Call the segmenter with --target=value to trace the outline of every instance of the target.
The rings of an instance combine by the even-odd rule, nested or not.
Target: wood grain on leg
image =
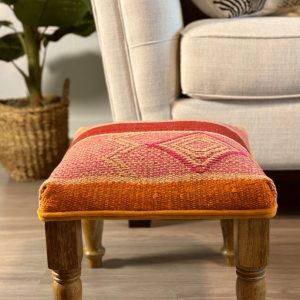
[[[90,267],[93,268],[98,268],[102,267],[102,259],[104,255],[105,251],[104,247],[102,245],[103,224],[103,220],[82,220],[82,226],[84,235],[85,243],[84,252],[89,262]]]
[[[53,291],[55,300],[82,300],[82,288],[80,279],[82,255],[82,244],[81,221],[60,221],[58,222],[46,222],[45,226],[46,236],[48,267],[52,270],[53,278]]]
[[[235,221],[233,220],[221,220],[221,225],[224,243],[221,251],[225,259],[226,264],[229,266],[234,266],[235,264],[235,253],[234,249],[235,245],[234,240],[234,229]]]
[[[265,300],[266,298],[265,269],[268,263],[269,245],[269,219],[251,219],[247,220],[238,220],[238,236],[237,259],[237,300]]]

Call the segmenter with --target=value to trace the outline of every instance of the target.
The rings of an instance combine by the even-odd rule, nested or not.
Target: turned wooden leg
[[[82,289],[80,277],[81,272],[82,250],[82,244],[81,221],[60,221],[58,222],[46,222],[45,226],[47,250],[48,266],[52,271],[53,277],[53,286],[54,300],[82,300]]]
[[[233,220],[221,220],[221,225],[224,243],[221,251],[225,259],[226,264],[229,266],[234,266],[235,264],[235,253],[234,249],[235,245],[234,240],[234,233],[235,235],[234,229],[235,221]]]
[[[248,220],[238,220],[238,236],[237,259],[237,300],[266,300],[265,269],[268,263],[269,243],[269,219],[250,219]]]
[[[102,257],[104,256],[105,250],[102,244],[103,224],[103,220],[82,220],[82,226],[84,235],[85,243],[84,252],[89,262],[90,267],[93,268],[98,268],[102,267]]]

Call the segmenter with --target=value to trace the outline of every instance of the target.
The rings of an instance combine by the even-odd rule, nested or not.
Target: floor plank
[[[154,300],[197,300],[231,300],[235,298],[235,268],[225,267],[220,253],[221,241],[221,233],[218,221],[154,221],[151,228],[129,229],[127,221],[106,221],[104,231],[104,243],[106,250],[103,269],[95,270],[88,269],[84,259],[82,280],[84,289],[84,299],[93,300]],[[8,179],[4,171],[0,168],[0,290],[1,300],[51,300],[50,275],[46,267],[45,243],[43,225],[37,218],[36,209],[38,204],[37,195],[40,182],[16,183]],[[270,265],[268,269],[268,300],[300,300],[300,217],[288,215],[279,217],[271,221],[271,248]]]

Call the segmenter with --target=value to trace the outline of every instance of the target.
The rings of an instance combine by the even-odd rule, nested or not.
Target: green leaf
[[[57,27],[65,26],[63,27],[71,26],[76,23],[85,16],[85,15],[89,10],[87,3],[83,0],[18,0],[14,7],[15,14],[22,23],[33,26],[59,26]]]
[[[87,4],[90,11],[92,14],[92,7],[91,0],[84,0]]]
[[[14,33],[12,34],[8,34],[0,38],[0,60],[2,60],[8,62],[12,61],[24,55],[24,53],[19,37],[18,38],[18,33]]]
[[[95,30],[95,24],[93,18],[93,16],[88,12],[84,18],[79,22],[72,26],[68,27],[62,27],[53,32],[51,35],[45,35],[44,44],[44,46],[47,46],[48,42],[54,42],[58,41],[63,37],[68,34],[75,34],[84,37],[88,36],[94,32]]]

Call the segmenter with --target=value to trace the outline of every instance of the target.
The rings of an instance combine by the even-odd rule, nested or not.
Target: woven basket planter
[[[33,108],[26,105],[27,99],[0,101],[0,161],[10,174],[11,178],[17,181],[23,181],[47,178],[62,158],[68,146],[68,88],[65,89],[63,97],[52,97],[48,99],[43,107]]]

